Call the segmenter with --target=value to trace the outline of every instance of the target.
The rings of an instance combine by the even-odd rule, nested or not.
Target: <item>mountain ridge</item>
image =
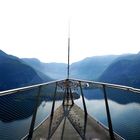
[[[73,78],[78,78],[90,80],[96,80],[110,63],[116,58],[119,56],[115,55],[106,55],[104,56],[98,56],[88,57],[80,61],[72,63],[70,66],[70,77]],[[63,63],[55,63],[57,62],[47,63],[41,62],[40,60],[32,58],[22,58],[23,62],[24,61],[31,66],[36,69],[41,68],[41,72],[42,72],[50,76],[51,78],[56,79],[63,79],[67,77],[67,64]],[[94,64],[96,64],[98,68],[95,69],[94,66]],[[99,61],[102,63],[97,63],[95,62]],[[94,76],[90,76],[93,74],[91,73],[95,73],[95,72],[97,73],[92,75]],[[89,66],[91,67],[93,68],[89,69]],[[99,70],[96,70],[97,69]],[[93,72],[92,71],[93,69]]]
[[[140,55],[139,53],[137,54],[130,55],[128,56],[124,56],[124,57],[117,60],[108,67],[101,76],[100,75],[99,81],[112,83],[116,84],[120,84],[128,86],[132,86],[138,88],[140,88],[140,77],[139,79],[140,71]]]
[[[50,79],[51,78],[47,77],[43,79],[37,74],[36,70],[35,70],[31,67],[23,62],[22,60],[17,57],[10,55],[7,54],[1,50],[0,53],[0,91],[16,88],[30,85],[35,84],[41,83],[46,81],[50,81]]]

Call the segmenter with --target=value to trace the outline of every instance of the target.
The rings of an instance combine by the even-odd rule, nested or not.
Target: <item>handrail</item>
[[[53,116],[54,107],[55,103],[55,98],[57,90],[57,86],[59,87],[64,86],[64,88],[68,88],[68,86],[70,86],[69,88],[76,87],[74,86],[80,87],[80,89],[82,97],[84,108],[85,114],[87,114],[86,104],[84,100],[84,95],[82,89],[86,84],[90,89],[90,86],[94,88],[99,88],[103,89],[103,92],[105,100],[106,110],[108,122],[110,136],[112,140],[114,139],[114,134],[112,124],[110,112],[109,107],[107,93],[106,88],[110,88],[122,90],[127,91],[129,91],[133,93],[140,93],[140,89],[128,86],[113,84],[101,82],[92,81],[77,79],[63,79],[61,80],[57,80],[49,82],[38,84],[33,85],[19,88],[3,91],[0,92],[0,97],[3,96],[12,94],[17,93],[21,91],[24,91],[36,88],[40,88],[38,89],[38,93],[36,99],[36,104],[34,108],[34,112],[32,118],[32,119],[28,136],[28,140],[29,140],[33,137],[32,136],[34,129],[36,117],[37,109],[40,96],[42,86],[47,86],[51,84],[56,84],[56,87],[54,93],[54,98],[52,107],[51,116]]]
[[[89,84],[93,84],[95,87],[99,88],[99,86],[103,88],[103,86],[111,88],[123,90],[128,91],[135,93],[140,93],[140,89],[128,86],[121,85],[108,83],[103,82],[99,82],[87,80],[75,79],[69,79],[70,82],[71,81],[80,82],[88,83]],[[23,91],[35,88],[41,86],[45,86],[46,84],[46,86],[50,84],[56,83],[56,82],[60,83],[58,82],[63,82],[67,80],[69,80],[67,79],[63,79],[61,80],[57,80],[43,83],[39,84],[37,84],[29,86],[22,87],[8,90],[2,91],[0,91],[0,96],[8,95],[11,94],[21,91]]]
[[[61,79],[63,80],[57,80],[43,83],[39,84],[37,84],[29,86],[22,87],[8,90],[2,91],[0,91],[0,96],[8,95],[11,94],[21,91],[23,91],[36,88],[42,86],[46,86],[57,82],[61,82],[65,80],[66,79]]]
[[[92,84],[96,87],[102,86],[101,87],[102,89],[104,85],[105,86],[111,88],[123,90],[128,91],[135,93],[140,93],[140,89],[128,86],[121,85],[108,83],[100,82],[92,81],[88,80],[74,79],[69,79],[69,81],[82,82],[90,84]],[[24,91],[26,90],[35,88],[41,86],[45,86],[46,84],[46,86],[50,84],[54,84],[53,83],[66,81],[68,79],[64,79],[60,80],[57,80],[49,82],[41,83],[42,84],[37,84],[29,86],[27,86],[19,88],[12,89],[3,91],[0,91],[0,96],[2,96],[15,93],[20,91]]]
[[[78,83],[78,81],[90,84],[92,84],[96,87],[102,86],[100,87],[104,88],[102,87],[105,86],[111,88],[123,90],[128,91],[130,91],[134,93],[140,93],[140,89],[128,86],[121,85],[108,83],[103,82],[99,82],[86,80],[74,79],[69,79],[72,81],[77,81]]]

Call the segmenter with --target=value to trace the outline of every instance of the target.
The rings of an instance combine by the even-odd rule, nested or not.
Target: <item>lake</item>
[[[3,140],[16,140],[20,139],[25,136],[28,132],[30,125],[33,110],[34,106],[35,103],[34,98],[29,98],[25,100],[21,98],[21,97],[25,95],[11,95],[13,96],[8,95],[0,99],[0,139]],[[109,104],[114,131],[121,135],[124,138],[130,140],[139,140],[140,138],[140,103],[138,99],[140,98],[139,95],[130,95],[129,93],[125,93],[124,92],[125,96],[120,97],[121,92],[117,96],[117,97],[119,96],[120,102],[118,102],[118,98],[116,98],[109,95]],[[95,118],[105,125],[107,126],[107,122],[105,106],[103,98],[103,95],[100,90],[84,90],[85,99],[88,113]],[[40,103],[38,109],[36,122],[36,126],[50,114],[51,107],[53,103],[44,99],[40,101]],[[81,97],[80,98],[74,101],[74,102],[82,108],[83,108]],[[61,101],[56,101],[56,105],[55,108],[56,108],[63,102]],[[127,99],[130,98],[129,100]]]

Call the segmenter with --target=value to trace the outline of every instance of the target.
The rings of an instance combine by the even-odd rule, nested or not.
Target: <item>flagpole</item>
[[[67,79],[69,79],[70,71],[70,22],[69,20],[69,25],[68,38],[68,66],[67,75]]]

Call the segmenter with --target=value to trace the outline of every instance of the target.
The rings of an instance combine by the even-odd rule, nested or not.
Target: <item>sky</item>
[[[140,51],[140,0],[0,0],[0,49],[6,52],[6,53],[14,55],[21,58],[37,58],[44,62],[67,62],[68,30],[70,20],[70,32],[71,43],[70,63],[78,61],[87,57],[101,55],[113,54],[132,53],[136,53]]]

